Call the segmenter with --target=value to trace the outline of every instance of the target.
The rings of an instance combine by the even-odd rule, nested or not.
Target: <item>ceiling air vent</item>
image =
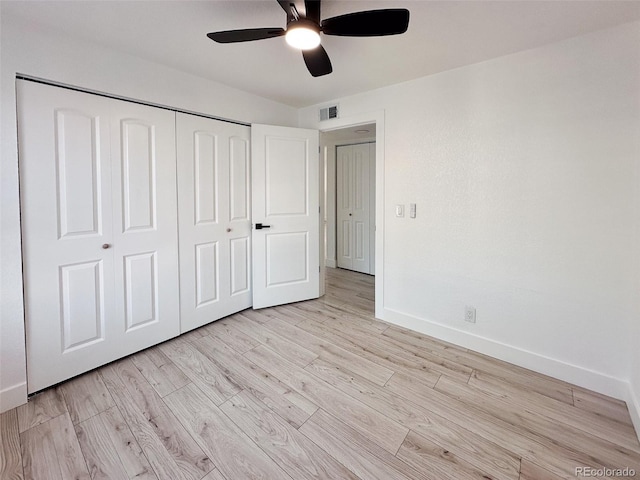
[[[338,118],[338,105],[333,105],[335,106],[324,107],[319,110],[320,114],[320,121],[326,121],[326,120]]]

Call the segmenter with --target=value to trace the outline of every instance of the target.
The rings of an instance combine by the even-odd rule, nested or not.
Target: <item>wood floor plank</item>
[[[173,416],[161,398],[148,401],[158,395],[149,384],[143,385],[142,381],[146,381],[132,364],[123,366],[117,363],[104,366],[100,372],[105,383],[130,429],[159,479],[168,478],[179,480],[198,480],[214,467],[208,458],[189,436],[181,425]],[[140,378],[131,373],[131,369],[135,370]],[[126,388],[132,383],[136,388]]]
[[[527,431],[553,440],[554,444],[585,453],[598,460],[605,466],[611,467],[622,466],[640,466],[640,453],[632,451],[567,425],[550,420],[545,417],[504,401],[497,395],[493,395],[465,384],[460,384],[443,376],[436,385],[436,390],[460,401],[468,404],[489,414],[494,418],[517,426],[518,430]]]
[[[28,429],[50,420],[68,411],[61,392],[58,388],[49,388],[29,398],[27,403],[18,407],[17,408],[19,430],[20,434]]]
[[[424,471],[418,471],[368,439],[339,420],[320,409],[298,430],[362,479],[383,480],[439,480],[438,477],[433,476]]]
[[[127,424],[148,460],[155,473],[159,479],[169,478],[179,480],[198,480],[214,467],[210,460],[192,440],[179,422],[175,419],[162,400],[158,406],[154,407],[155,413],[150,419],[148,404],[138,397],[131,395],[114,364],[105,366],[101,370],[101,374]],[[154,395],[158,395],[149,386]]]
[[[108,410],[77,424],[75,428],[79,443],[88,467],[92,480],[104,480],[123,479],[150,480],[157,479],[141,450],[137,442],[131,434],[116,406]]]
[[[149,422],[157,436],[161,441],[164,447],[173,458],[177,466],[185,473],[188,478],[199,479],[212,470],[215,466],[209,458],[186,431],[182,425],[171,411],[153,418]]]
[[[233,316],[222,319],[205,326],[204,329],[208,334],[223,341],[227,345],[240,353],[243,353],[259,345],[260,343],[238,329],[233,328],[234,321],[230,321],[237,316],[233,314]]]
[[[398,452],[397,457],[418,470],[428,472],[436,478],[444,480],[485,480],[492,477],[479,470],[474,466],[446,449],[412,431],[410,431]]]
[[[341,479],[357,480],[357,477],[323,450],[256,399],[248,391],[243,391],[220,406],[221,410],[227,414],[234,422],[284,470],[294,479],[324,479],[328,480]]]
[[[523,390],[508,383],[499,378],[483,372],[474,371],[470,380],[469,385],[506,401],[510,404],[519,406],[528,410],[542,415],[559,424],[565,424],[624,447],[640,453],[640,445],[633,426],[613,421],[609,418],[600,415],[528,390]]]
[[[574,388],[573,393],[574,403],[576,407],[588,412],[591,412],[604,417],[611,419],[629,426],[633,426],[629,412],[625,403],[593,392],[589,392],[582,389]]]
[[[219,405],[243,389],[225,372],[199,351],[190,343],[178,338],[165,343],[161,347],[162,351],[182,370],[184,374],[206,394],[217,405]],[[193,341],[206,337],[206,335],[202,337],[194,338]]]
[[[374,320],[367,316],[356,314],[349,312],[343,308],[325,304],[315,304],[308,302],[298,302],[300,303],[285,305],[277,308],[280,310],[295,312],[309,319],[316,320],[323,322],[334,321],[356,321],[363,328],[367,328],[373,333],[381,333],[387,329],[388,325],[380,321]]]
[[[352,370],[380,385],[384,385],[395,371],[355,354],[303,329],[296,327],[274,318],[264,327],[275,333],[291,341],[302,345],[322,358],[339,364],[344,363],[349,364]],[[308,320],[305,319],[301,324]]]
[[[200,446],[209,456],[224,476],[231,479],[287,479],[291,478],[248,437],[207,397],[195,385],[191,384],[165,397],[165,401]]]
[[[573,395],[569,384],[553,378],[546,376],[470,351],[464,351],[457,347],[444,345],[425,335],[398,327],[392,326],[381,335],[400,341],[400,345],[418,356],[425,351],[447,358],[452,361],[470,368],[487,372],[500,377],[511,383],[556,399],[571,405],[573,404]]]
[[[25,479],[42,480],[52,478],[64,480],[70,479],[79,480],[89,480],[90,476],[69,415],[66,411],[65,413],[38,425],[21,434],[21,441],[23,445],[23,455]]]
[[[116,403],[118,403],[118,398],[126,397],[134,403],[148,421],[164,412],[165,406],[160,397],[135,366],[130,358],[126,358],[100,368],[100,374]]]
[[[317,354],[309,350],[274,333],[270,330],[250,319],[242,314],[237,314],[226,320],[231,327],[240,331],[254,339],[256,343],[252,348],[262,344],[266,345],[279,352],[288,360],[297,365],[304,367],[317,357]]]
[[[513,455],[507,450],[481,438],[472,431],[458,425],[446,418],[430,411],[428,407],[423,408],[392,392],[362,378],[345,368],[330,364],[321,360],[315,360],[307,369],[338,389],[364,403],[404,426],[417,432],[459,457],[474,465],[480,470],[497,479],[512,480],[517,478],[520,463],[519,458]]]
[[[562,477],[553,474],[531,462],[523,458],[521,465],[521,471],[519,480],[562,480]]]
[[[64,383],[60,387],[71,418],[75,425],[98,414],[105,411],[115,405],[112,398],[97,371],[92,371]]]
[[[145,378],[158,394],[161,398],[172,392],[190,383],[190,379],[172,362],[168,359],[160,365],[156,365],[159,357],[157,353],[152,353],[153,349],[149,349],[131,356],[131,360]]]
[[[198,340],[193,345],[227,372],[239,386],[249,391],[257,398],[268,406],[291,424],[297,428],[301,425],[317,410],[318,406],[270,374],[259,366],[233,351],[218,339],[208,336]]]
[[[418,356],[386,341],[384,337],[378,334],[372,334],[357,327],[343,322],[327,322],[320,324],[311,320],[308,320],[297,325],[297,327],[328,340],[341,347],[359,355],[365,350],[393,363],[415,370],[427,370],[437,375],[443,374],[467,382],[472,372],[472,369],[440,357],[423,352]]]
[[[44,422],[20,434],[22,453],[24,476],[25,480],[64,480],[61,471],[58,461],[55,445],[55,439],[48,422]]]
[[[286,361],[276,353],[264,346],[260,346],[246,353],[245,356],[315,403],[321,406],[353,428],[370,437],[373,441],[391,453],[395,453],[406,436],[408,429],[391,420],[382,414],[361,402],[343,394],[338,390],[304,370]]]
[[[7,480],[23,480],[22,456],[20,444],[20,438],[18,424],[18,417],[16,409],[12,409],[0,415],[0,479]]]
[[[202,480],[227,480],[217,468],[208,473]]]
[[[474,406],[430,388],[424,388],[420,385],[401,375],[394,375],[385,387],[397,395],[402,396],[415,405],[428,405],[429,410],[464,428],[471,430],[477,435],[511,452],[518,457],[525,458],[562,477],[574,475],[575,466],[580,465],[596,468],[604,468],[600,462],[586,454],[563,447],[553,440],[533,432],[518,428],[518,425],[511,424],[493,416]],[[425,431],[415,430],[426,436]]]

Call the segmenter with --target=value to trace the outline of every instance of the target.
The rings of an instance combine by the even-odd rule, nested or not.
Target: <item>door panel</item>
[[[20,181],[26,321],[28,392],[32,393],[112,360],[112,341],[119,335],[114,322],[114,266],[112,249],[102,249],[103,244],[113,244],[112,194],[110,162],[110,104],[108,99],[23,81],[18,81],[18,102]]]
[[[61,312],[63,329],[62,330],[63,348],[62,353],[67,353],[75,349],[83,348],[96,342],[104,340],[104,325],[105,297],[102,260],[70,265],[60,266],[60,288],[62,308]]]
[[[125,297],[125,319],[127,332],[153,322],[157,322],[158,300],[158,284],[156,260],[156,252],[124,256]]]
[[[56,110],[55,115],[55,125],[57,148],[57,164],[58,196],[57,207],[60,237],[75,235],[97,235],[101,228],[101,211],[98,203],[101,199],[101,183],[102,170],[100,164],[102,160],[99,149],[100,133],[99,119],[78,111],[64,110]]]
[[[254,224],[268,225],[268,228],[254,229],[252,234],[253,258],[253,308],[259,308],[319,297],[319,172],[318,131],[263,125],[252,125],[251,133],[252,151],[252,211]]]
[[[193,154],[194,172],[195,194],[194,198],[195,206],[195,224],[198,225],[217,222],[218,198],[218,158],[217,137],[211,133],[203,132],[194,132],[194,145]]]
[[[115,314],[118,321],[118,330],[124,332],[117,348],[124,355],[161,342],[179,334],[179,297],[176,187],[175,112],[118,100],[111,100],[111,157],[113,178],[120,181],[113,181],[113,207],[115,228],[112,248],[115,262],[116,289],[115,294]]]
[[[225,122],[184,114],[177,114],[178,150],[178,194],[180,237],[180,263],[181,331],[185,332],[251,306],[250,273],[250,258],[247,252],[250,247],[249,128]]]

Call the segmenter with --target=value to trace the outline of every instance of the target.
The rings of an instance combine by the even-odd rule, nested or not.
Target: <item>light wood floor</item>
[[[640,447],[624,403],[494,359],[373,319],[373,277],[329,268],[327,294],[323,299],[257,311],[247,310],[86,374],[33,397],[28,404],[1,415],[1,479],[154,479],[167,480],[312,479],[456,479],[545,480],[576,477],[575,467],[634,468],[640,479]]]

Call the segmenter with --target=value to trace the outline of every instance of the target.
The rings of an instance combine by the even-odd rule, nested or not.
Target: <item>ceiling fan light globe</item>
[[[286,42],[293,47],[302,50],[308,50],[316,48],[320,43],[320,36],[318,31],[306,25],[290,25],[287,30],[285,37]]]

